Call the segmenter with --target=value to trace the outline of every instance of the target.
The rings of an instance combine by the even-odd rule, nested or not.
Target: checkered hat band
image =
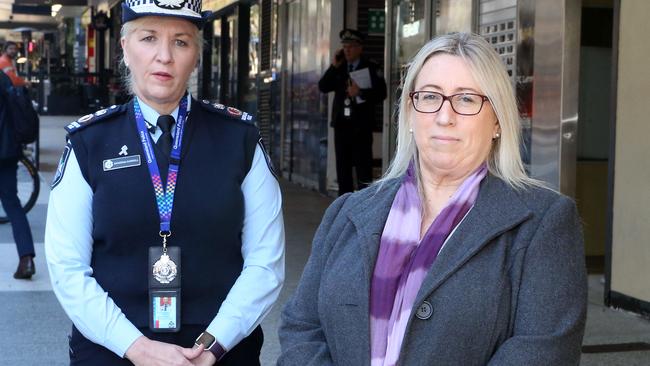
[[[201,10],[202,0],[126,0],[125,3],[133,12],[140,14],[161,14],[195,18],[201,18]]]

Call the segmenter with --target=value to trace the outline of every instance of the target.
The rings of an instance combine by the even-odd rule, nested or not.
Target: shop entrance
[[[581,23],[579,92],[576,176],[576,193],[575,197],[584,226],[585,248],[588,270],[593,273],[602,273],[604,269],[604,258],[605,254],[608,186],[610,146],[610,133],[612,78],[612,54],[613,0],[605,1],[582,0]]]
[[[259,5],[238,2],[217,12],[215,20],[204,27],[204,44],[203,63],[201,70],[201,94],[203,98],[241,109],[257,117],[257,73],[259,49]]]

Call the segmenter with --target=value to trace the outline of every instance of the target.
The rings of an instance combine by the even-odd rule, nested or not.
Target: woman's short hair
[[[119,64],[119,69],[123,87],[127,93],[134,96],[133,78],[127,65],[124,58],[124,51],[122,53]],[[121,38],[124,39],[131,35],[146,18],[147,17],[141,17],[127,22],[122,25],[120,33]],[[196,32],[193,36],[194,41],[197,46],[197,55],[200,56],[203,46],[201,33],[197,27]]]
[[[517,105],[511,82],[502,61],[491,45],[478,35],[466,33],[452,33],[434,38],[422,47],[407,66],[407,72],[402,81],[398,112],[397,147],[395,155],[387,171],[379,182],[399,177],[405,173],[411,160],[415,161],[416,167],[419,171],[418,153],[413,136],[409,131],[413,114],[409,93],[414,91],[415,82],[425,62],[435,55],[446,54],[460,57],[467,63],[474,78],[483,92],[488,98],[497,117],[500,128],[500,137],[494,140],[487,161],[487,165],[490,173],[502,179],[514,188],[541,184],[527,176],[522,162],[520,150],[521,132]]]

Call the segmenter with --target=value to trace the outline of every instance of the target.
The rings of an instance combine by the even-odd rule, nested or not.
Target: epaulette
[[[122,105],[112,105],[111,107],[103,109],[91,114],[88,114],[78,119],[78,120],[67,125],[65,129],[69,135],[80,130],[90,125],[103,120],[107,119],[108,117],[117,115],[122,113],[126,111],[127,103]]]
[[[204,108],[212,112],[215,112],[227,117],[240,120],[245,121],[249,123],[253,123],[252,121],[253,117],[249,113],[241,111],[233,107],[226,106],[222,104],[218,103],[212,103],[207,100],[202,100],[200,103]]]

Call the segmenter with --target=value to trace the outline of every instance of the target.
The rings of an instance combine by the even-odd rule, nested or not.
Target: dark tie
[[[354,71],[354,66],[353,64],[349,64],[348,67],[348,69],[349,73],[353,71]]]
[[[157,121],[157,126],[162,130],[162,134],[159,138],[156,144],[161,151],[166,157],[170,156],[172,145],[172,137],[171,130],[173,125],[175,121],[171,115],[160,115]]]

